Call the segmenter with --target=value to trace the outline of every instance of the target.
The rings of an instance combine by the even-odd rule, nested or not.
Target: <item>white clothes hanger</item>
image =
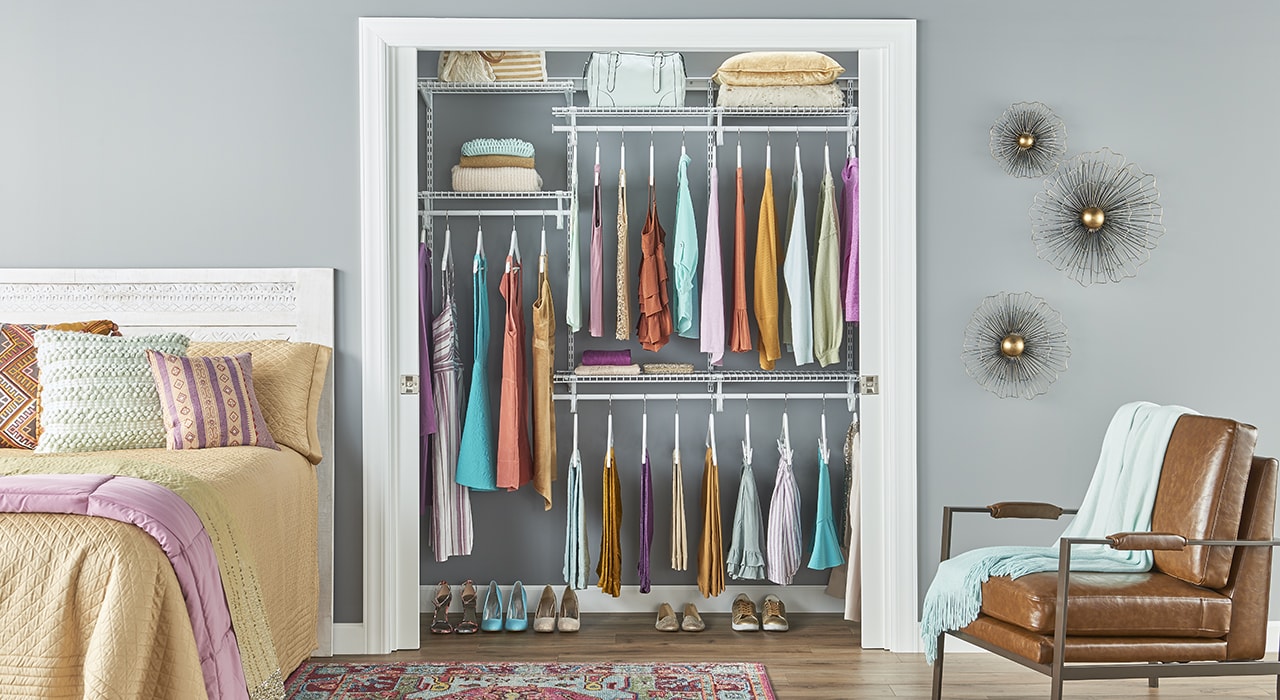
[[[477,213],[477,228],[476,259],[473,260],[473,274],[479,271],[480,260],[484,259],[483,240],[482,217]]]
[[[512,259],[518,265],[520,262],[520,257],[516,224],[516,218],[513,213],[513,224],[507,262],[505,268],[508,273],[512,268]]]
[[[682,126],[681,133],[681,156],[683,157],[687,155],[686,144],[686,131]]]
[[[821,455],[824,462],[828,460],[829,455],[827,434],[826,407],[826,396],[824,392],[822,399],[822,408],[820,424],[819,449]]]
[[[595,166],[600,166],[600,133],[598,128],[596,132],[596,137],[594,153],[594,162]]]
[[[719,464],[716,445],[715,431],[714,410],[708,416],[708,424],[707,445],[710,449],[712,454],[712,463],[717,465]]]
[[[799,136],[799,131],[796,132],[795,153],[795,171],[800,171],[802,167],[801,162],[801,154]]]
[[[738,132],[738,138],[736,146],[736,150],[737,160],[736,167],[741,170],[742,164],[742,154],[741,133],[741,129]]]
[[[766,126],[766,171],[771,169],[771,132]]]
[[[829,139],[824,140],[824,175],[825,175],[830,173],[830,156]]]
[[[642,399],[642,430],[641,451],[640,455],[642,462],[647,456],[647,397]]]
[[[445,216],[444,251],[441,260],[441,269],[442,273],[446,272],[451,266],[451,232],[448,212]]]
[[[610,395],[609,400],[607,424],[607,448],[611,450],[614,446],[613,437],[613,426],[612,403],[612,395]]]
[[[578,452],[579,448],[579,432],[578,415],[575,411],[573,415],[573,452]]]
[[[544,215],[542,219],[541,235],[539,261],[539,273],[545,273],[547,264],[546,257],[547,253],[546,242],[546,216]]]
[[[655,182],[654,175],[654,149],[653,134],[651,130],[651,137],[649,145],[649,186],[653,187]]]
[[[621,141],[620,150],[620,170],[625,170],[626,153],[625,150],[625,138]]]
[[[743,456],[744,463],[750,464],[752,460],[753,452],[751,445],[751,433],[749,409],[749,398],[744,403],[744,438],[742,442]]]
[[[680,427],[679,402],[678,397],[675,404],[674,427],[674,442],[676,450],[679,450],[680,438]]]

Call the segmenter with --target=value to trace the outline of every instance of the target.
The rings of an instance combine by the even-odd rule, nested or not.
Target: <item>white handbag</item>
[[[587,63],[584,75],[589,104],[594,107],[683,107],[685,103],[685,89],[686,75],[682,54],[672,52],[646,53],[616,52],[593,52]]]

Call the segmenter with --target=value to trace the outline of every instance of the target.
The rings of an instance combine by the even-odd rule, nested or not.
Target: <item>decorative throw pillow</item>
[[[37,357],[41,370],[41,430],[36,452],[70,452],[165,447],[164,417],[159,398],[144,351],[150,349],[177,355],[185,353],[189,340],[186,336],[175,333],[129,337],[111,337],[53,330],[42,330],[35,333]]]
[[[0,324],[0,448],[34,449],[37,443],[39,411],[39,369],[34,341],[34,333],[39,330],[52,329],[104,335],[118,335],[118,326],[108,319],[60,324]]]
[[[713,77],[719,84],[739,86],[822,85],[833,83],[845,69],[832,58],[819,52],[749,52],[736,55],[728,59],[722,64]]]
[[[236,341],[193,341],[187,350],[189,356],[252,354],[254,389],[270,432],[275,441],[300,453],[313,464],[318,464],[323,458],[318,427],[322,395],[332,351],[329,347],[311,343],[272,339]]]
[[[146,350],[146,357],[165,413],[166,447],[172,450],[243,446],[257,446],[279,449],[269,431],[254,391],[250,353],[227,356],[187,357]]]

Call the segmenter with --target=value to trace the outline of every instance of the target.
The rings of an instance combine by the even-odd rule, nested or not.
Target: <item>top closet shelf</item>
[[[569,199],[573,193],[566,190],[544,190],[542,191],[484,192],[452,191],[425,191],[419,192],[419,198],[436,200],[451,199]]]
[[[522,81],[504,81],[477,83],[439,81],[434,79],[425,79],[418,82],[419,90],[435,94],[451,93],[452,94],[550,94],[571,92],[575,90],[574,80]]]
[[[696,107],[552,107],[552,114],[557,117],[627,117],[644,116],[648,117],[699,118],[726,116],[751,117],[846,117],[857,112],[857,107],[849,106],[839,108],[813,107],[723,107],[710,106]]]

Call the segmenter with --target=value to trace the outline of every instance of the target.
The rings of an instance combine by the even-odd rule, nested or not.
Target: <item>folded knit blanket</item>
[[[490,138],[478,138],[466,142],[462,145],[461,152],[462,156],[505,155],[533,158],[534,154],[534,148],[532,144],[526,141],[515,138],[494,139]]]
[[[845,106],[845,95],[836,84],[823,85],[738,86],[723,85],[718,89],[717,107],[751,107],[774,108],[799,107],[824,108],[840,108]]]
[[[504,155],[492,155],[470,156],[463,155],[460,159],[459,166],[464,167],[474,167],[478,168],[491,167],[518,167],[531,169],[535,167],[533,157],[524,157]]]
[[[452,187],[454,191],[463,192],[535,192],[542,190],[542,180],[535,170],[517,167],[477,168],[454,166],[452,170]]]
[[[640,374],[641,369],[639,365],[635,364],[629,365],[580,365],[574,368],[574,374],[582,376],[617,376],[636,375]]]
[[[694,372],[694,365],[690,363],[643,363],[641,366],[641,372],[647,374],[688,374]]]

